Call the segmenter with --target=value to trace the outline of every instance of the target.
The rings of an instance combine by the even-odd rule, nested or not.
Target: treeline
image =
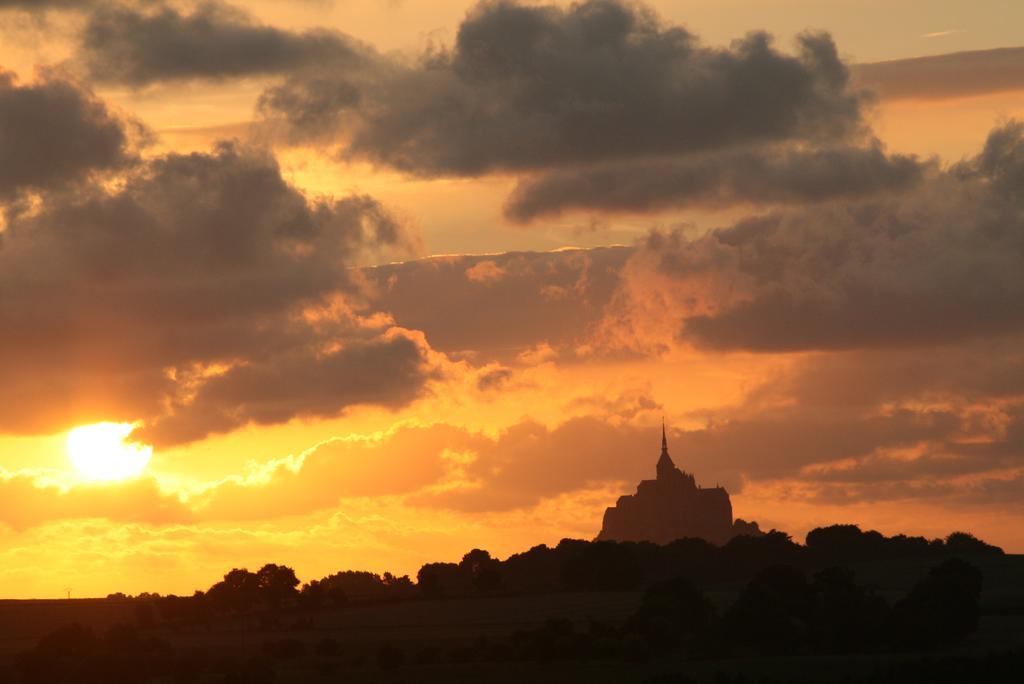
[[[189,597],[141,595],[135,601],[149,607],[137,609],[143,620],[194,621],[217,615],[275,611],[283,606],[315,609],[340,608],[353,603],[584,591],[633,591],[670,579],[682,578],[700,585],[715,582],[746,580],[766,567],[786,565],[808,572],[832,566],[899,558],[941,559],[956,556],[1002,555],[1002,550],[963,532],[954,532],[944,540],[902,536],[887,537],[875,531],[863,531],[854,525],[837,525],[811,530],[802,546],[787,535],[774,530],[758,537],[740,536],[720,547],[700,539],[681,539],[664,546],[645,542],[593,542],[566,539],[554,547],[540,545],[501,561],[480,548],[470,551],[458,562],[436,562],[423,565],[414,580],[409,577],[347,570],[302,584],[290,567],[269,564],[255,572],[234,568],[218,583]],[[131,598],[117,593],[109,598]]]
[[[771,566],[756,573],[729,607],[721,612],[697,585],[682,577],[658,583],[648,588],[636,613],[622,625],[592,623],[582,628],[567,620],[550,620],[538,629],[518,633],[512,640],[518,658],[545,660],[614,659],[641,660],[670,653],[703,658],[726,658],[757,655],[830,654],[897,652],[940,649],[955,645],[978,628],[982,572],[968,562],[954,557],[935,566],[902,598],[891,605],[872,588],[858,583],[851,569],[840,567],[828,567],[809,576],[794,566]]]
[[[870,654],[944,649],[957,644],[978,627],[982,573],[968,562],[953,557],[932,567],[905,597],[891,604],[869,587],[857,583],[851,570],[832,566],[809,575],[794,566],[773,566],[757,571],[730,606],[721,612],[696,584],[681,577],[649,586],[637,611],[620,625],[596,622],[581,625],[568,620],[549,620],[535,629],[518,631],[509,637],[490,640],[482,636],[471,644],[440,646],[436,644],[407,645],[382,643],[371,660],[345,652],[348,647],[328,637],[312,643],[293,637],[262,642],[255,653],[236,661],[178,652],[167,642],[130,627],[116,627],[100,637],[78,625],[55,631],[17,659],[17,673],[28,684],[161,681],[200,682],[215,674],[227,682],[273,682],[276,667],[311,673],[307,680],[335,677],[343,671],[367,667],[383,670],[447,663],[572,662],[639,663],[661,658],[705,659],[812,654]],[[688,682],[686,678],[664,678],[659,682]]]

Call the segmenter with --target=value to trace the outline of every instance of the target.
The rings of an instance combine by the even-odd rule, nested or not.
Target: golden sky
[[[663,414],[675,461],[704,484],[728,487],[736,515],[801,536],[816,525],[848,521],[885,532],[941,536],[962,528],[1015,552],[1024,552],[1024,268],[1024,48],[1018,44],[1024,6],[1008,0],[876,0],[436,1],[0,0],[0,596],[15,598],[204,589],[231,567],[285,562],[306,580],[345,568],[414,574],[424,562],[456,559],[475,546],[500,556],[566,537],[595,537],[605,508],[653,472]]]

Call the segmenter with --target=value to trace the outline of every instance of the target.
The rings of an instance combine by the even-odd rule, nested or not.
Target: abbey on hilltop
[[[656,467],[657,477],[653,480],[644,480],[639,483],[636,494],[621,496],[615,506],[606,509],[601,531],[596,540],[633,541],[648,541],[664,544],[683,537],[701,538],[716,544],[724,544],[736,535],[761,535],[758,525],[738,519],[733,522],[731,501],[724,487],[704,488],[696,484],[694,476],[677,468],[669,455],[665,427],[663,422],[661,454]]]

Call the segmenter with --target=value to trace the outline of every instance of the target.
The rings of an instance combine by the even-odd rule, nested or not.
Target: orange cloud
[[[3,502],[0,512],[0,524],[19,530],[57,521],[80,519],[101,519],[119,522],[132,522],[158,526],[177,523],[186,523],[195,519],[192,511],[175,496],[164,493],[152,478],[144,478],[119,483],[97,484],[80,484],[66,488],[41,484],[32,475],[19,474],[0,478],[0,498]]]
[[[479,283],[491,283],[502,279],[506,274],[505,270],[497,264],[494,260],[487,259],[478,262],[466,269],[465,274],[467,278],[471,281]]]

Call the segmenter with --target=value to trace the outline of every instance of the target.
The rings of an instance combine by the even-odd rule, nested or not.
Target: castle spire
[[[670,477],[677,469],[668,452],[667,439],[664,417],[663,416],[662,445],[661,454],[656,467],[658,479],[664,479]]]

